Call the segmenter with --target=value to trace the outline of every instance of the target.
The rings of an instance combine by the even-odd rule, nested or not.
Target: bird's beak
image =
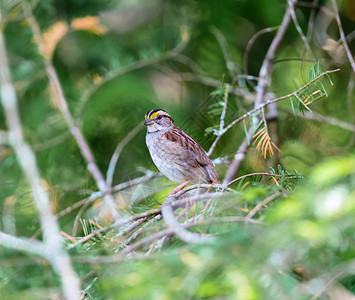
[[[147,126],[151,125],[155,122],[154,121],[150,119],[146,119],[144,122],[144,125]]]

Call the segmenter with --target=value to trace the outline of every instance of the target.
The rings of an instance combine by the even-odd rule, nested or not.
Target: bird
[[[147,128],[146,139],[146,143],[152,159],[159,171],[170,180],[176,183],[183,183],[188,182],[192,184],[201,183],[220,183],[213,163],[199,144],[189,135],[177,126],[169,113],[162,109],[156,109],[146,112],[144,124]]]

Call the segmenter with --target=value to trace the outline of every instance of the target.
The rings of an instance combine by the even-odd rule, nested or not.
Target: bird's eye
[[[158,117],[157,115],[157,119],[161,119],[163,117],[159,115]]]

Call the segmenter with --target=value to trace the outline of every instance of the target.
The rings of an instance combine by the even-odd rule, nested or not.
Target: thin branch
[[[92,232],[88,235],[82,238],[75,243],[68,246],[68,250],[74,248],[80,244],[84,243],[90,240],[95,236],[100,235],[109,231],[115,228],[142,218],[153,216],[161,213],[161,207],[159,208],[153,209],[143,213],[135,215],[131,217],[125,219],[119,220],[115,222],[109,226]],[[222,192],[217,192],[215,193],[207,194],[203,194],[189,197],[171,202],[172,207],[179,206],[186,203],[190,201],[199,201],[203,200],[207,198],[217,198],[227,195]]]
[[[91,194],[91,196],[74,203],[74,204],[66,208],[59,212],[55,215],[55,218],[58,219],[72,212],[76,209],[84,205],[91,203],[99,198],[103,197],[103,193],[101,192],[95,192]],[[117,192],[125,189],[135,185],[141,184],[148,181],[156,176],[157,176],[161,173],[156,173],[149,171],[148,170],[147,175],[142,176],[126,182],[121,183],[115,186],[111,189],[111,192]],[[41,228],[37,230],[37,232],[30,238],[32,239],[36,238],[40,233],[43,229]]]
[[[170,228],[165,230],[160,231],[152,235],[146,237],[140,240],[133,245],[129,246],[120,253],[115,255],[109,256],[94,256],[76,257],[75,260],[82,263],[90,263],[94,264],[101,263],[115,263],[126,260],[128,254],[145,245],[149,244],[158,239],[165,237],[169,237],[174,235],[174,230]],[[250,219],[246,219],[245,217],[233,216],[226,217],[212,217],[201,222],[200,221],[191,223],[179,224],[186,229],[197,226],[202,226],[217,223],[232,223],[239,222],[255,224],[260,224],[260,222],[256,220]],[[150,256],[140,255],[138,252],[134,255],[139,259],[145,259]]]
[[[224,222],[228,223],[235,222],[245,222],[249,223],[260,224],[257,221],[240,217],[227,217],[213,218],[211,217],[203,222],[197,221],[199,222],[180,224],[184,229],[187,229],[196,226],[210,224],[218,222]],[[170,236],[171,236],[175,233],[173,228],[169,228],[169,229],[164,230],[157,233],[151,236],[149,236],[128,247],[124,250],[123,249],[122,254],[119,254],[118,257],[126,255],[129,253],[146,244],[148,244],[157,239],[159,239],[165,236],[169,237]]]
[[[270,71],[272,66],[272,62],[275,56],[277,50],[286,32],[291,21],[291,11],[289,7],[288,7],[284,15],[283,20],[269,48],[267,52],[261,68],[259,74],[258,86],[256,98],[254,107],[260,106],[264,100],[269,83]]]
[[[38,255],[45,258],[48,258],[48,254],[49,252],[45,244],[41,242],[37,241],[34,241],[23,238],[15,237],[11,235],[1,232],[0,233],[0,245],[7,248],[25,252],[28,253]]]
[[[171,204],[175,198],[169,194],[161,208],[162,214],[164,220],[168,225],[169,227],[178,238],[187,243],[201,244],[209,242],[213,240],[211,237],[203,236],[197,233],[193,233],[186,230],[176,219],[173,208]]]
[[[229,186],[234,183],[248,177],[259,176],[264,176],[279,177],[283,177],[280,175],[276,174],[272,174],[264,172],[259,172],[261,173],[252,173],[241,176],[231,181],[226,185]]]
[[[271,195],[259,203],[247,214],[246,218],[249,219],[253,218],[253,216],[269,203],[277,198],[282,195],[283,195],[283,192],[278,192],[276,193]]]
[[[129,218],[117,221],[109,226],[102,229],[99,229],[91,232],[91,233],[80,239],[75,243],[68,246],[68,249],[71,249],[77,247],[77,246],[86,242],[97,236],[107,232],[113,229],[114,228],[119,227],[128,223],[130,223],[140,219],[156,215],[161,213],[161,208],[157,208],[157,209],[150,210],[141,214],[136,215]]]
[[[36,152],[44,151],[48,149],[56,146],[62,143],[67,140],[71,137],[70,133],[67,131],[55,137],[47,139],[47,140],[41,143],[33,144],[32,147]]]
[[[258,37],[266,33],[268,33],[278,29],[279,27],[280,26],[276,26],[274,27],[264,28],[253,35],[252,37],[248,42],[245,49],[243,57],[243,72],[247,74],[248,74],[248,65],[249,55],[251,48],[255,42]]]
[[[58,225],[55,218],[52,213],[49,196],[47,191],[41,179],[34,153],[24,139],[23,131],[18,110],[18,105],[16,93],[12,83],[9,66],[7,58],[5,43],[2,31],[0,31],[0,74],[1,100],[9,133],[9,141],[17,156],[18,161],[30,185],[33,197],[39,213],[44,235],[44,242],[48,249],[48,257],[61,280],[64,294],[68,300],[80,299],[80,287],[78,278],[72,267],[70,259],[67,253],[62,250],[62,244]],[[0,24],[2,18],[0,10]]]
[[[107,188],[111,190],[112,183],[113,177],[115,171],[116,165],[121,153],[124,148],[132,139],[143,127],[143,123],[141,123],[138,125],[132,130],[120,141],[116,147],[109,164],[106,176],[106,182]]]
[[[132,231],[138,226],[142,223],[145,222],[145,224],[144,224],[130,236],[120,244],[126,246],[130,244],[132,240],[136,239],[144,230],[146,227],[156,221],[158,221],[162,218],[161,214],[157,214],[157,215],[147,221],[147,218],[138,219],[137,221],[133,223],[129,226],[123,232],[123,234],[120,233],[120,237],[121,236]]]
[[[314,25],[315,14],[316,10],[312,7],[310,14],[307,28],[307,32],[306,36],[307,38],[307,42],[310,43],[312,37]],[[319,4],[319,0],[313,0],[312,4],[313,6],[317,6]],[[298,4],[297,2],[296,5]]]
[[[77,111],[75,115],[79,115],[85,105],[92,95],[101,87],[108,82],[118,77],[136,70],[144,68],[158,63],[162,61],[174,58],[179,55],[186,45],[188,40],[187,36],[183,35],[182,40],[176,47],[170,50],[161,56],[157,57],[150,58],[146,60],[138,61],[114,71],[109,72],[102,77],[98,84],[91,86],[83,95],[79,101],[78,107]]]
[[[256,98],[254,104],[254,110],[260,110],[265,98],[270,81],[272,62],[275,56],[277,50],[287,30],[292,18],[291,15],[291,10],[289,6],[285,13],[281,24],[267,52],[260,69],[257,90]],[[243,142],[239,147],[236,153],[234,161],[230,165],[228,169],[227,173],[224,179],[223,184],[228,183],[235,175],[239,170],[243,161],[244,161],[246,151],[249,147],[249,141],[253,135],[253,130],[257,125],[259,121],[258,117],[252,119],[252,125],[248,132],[248,137],[244,138]],[[230,127],[234,126],[237,122],[234,123],[232,122]],[[218,142],[216,138],[215,143]],[[217,137],[218,139],[221,135]]]
[[[228,71],[233,84],[238,81],[238,74],[236,70],[236,66],[231,57],[230,51],[229,51],[227,42],[225,38],[219,29],[214,26],[212,26],[210,30],[213,33],[217,40],[222,51],[223,56],[226,64],[226,67]]]
[[[223,108],[222,113],[220,119],[220,130],[223,130],[225,122],[225,117],[227,109],[228,103],[228,98],[229,94],[230,86],[231,85],[227,84],[225,86],[224,100],[223,104]]]
[[[117,192],[125,189],[132,186],[144,183],[150,180],[155,177],[160,176],[162,175],[158,172],[147,171],[147,174],[143,176],[130,180],[129,181],[118,184],[112,187],[112,192]]]
[[[111,215],[112,218],[116,219],[120,217],[120,216],[115,207],[115,202],[111,194],[107,193],[108,188],[107,188],[105,180],[101,172],[96,163],[90,147],[79,127],[75,123],[70,111],[61,85],[55,69],[49,57],[45,53],[45,44],[38,24],[32,13],[30,5],[26,2],[22,2],[26,17],[29,24],[35,41],[38,47],[39,51],[45,62],[45,66],[51,89],[51,96],[54,98],[52,103],[58,103],[58,107],[63,116],[65,121],[79,148],[83,157],[87,164],[87,168],[95,180],[100,191],[104,193],[104,203],[105,201],[107,215]]]
[[[349,61],[351,65],[353,72],[355,72],[355,64],[354,59],[352,55],[346,39],[342,26],[338,10],[337,5],[335,0],[332,0],[333,10],[334,8],[335,13],[335,17],[340,35],[342,41]]]
[[[211,149],[214,149],[215,145],[216,144],[217,144],[223,135],[230,129],[241,121],[251,116],[255,113],[261,110],[271,104],[291,97],[295,97],[298,93],[306,88],[314,82],[325,76],[335,72],[337,72],[341,69],[334,69],[336,70],[332,70],[326,71],[321,74],[301,87],[297,90],[289,94],[270,100],[251,110],[246,113],[230,123],[223,131],[219,132],[219,134],[213,143],[210,149],[206,154],[211,155]]]
[[[288,0],[288,5],[289,5],[292,18],[297,31],[301,38],[306,48],[306,51],[309,51],[314,57],[314,55],[309,44],[308,40],[304,34],[298,22],[298,21],[295,10],[295,4],[298,2],[295,0]]]
[[[183,54],[179,53],[178,55],[171,57],[171,59],[183,64],[191,69],[194,73],[199,74],[206,74],[202,68],[191,58]]]
[[[91,197],[81,206],[81,207],[77,213],[74,219],[73,224],[72,230],[72,234],[74,237],[77,233],[77,230],[79,226],[80,219],[82,215],[88,207],[93,200],[97,197],[95,196]]]
[[[295,5],[297,7],[304,7],[316,9],[320,11],[324,14],[332,18],[334,17],[334,13],[328,8],[325,6],[321,6],[314,2],[319,2],[317,1],[312,2],[314,3],[306,2],[296,2]]]
[[[304,112],[302,113],[300,112],[296,115],[299,117],[311,120],[314,120],[319,122],[328,124],[353,132],[355,132],[355,124],[348,123],[342,120],[340,120],[336,118],[328,116],[324,116],[313,112]],[[290,113],[294,113],[292,112],[290,111]]]
[[[136,239],[137,237],[143,233],[147,226],[149,226],[149,225],[157,222],[161,220],[162,219],[162,215],[160,213],[153,218],[151,219],[145,224],[135,232],[125,241],[125,245],[130,245],[132,241]],[[149,253],[144,254],[147,255],[149,255]]]
[[[222,87],[223,84],[219,80],[209,77],[205,75],[198,74],[187,72],[180,72],[179,75],[179,79],[180,77],[182,81],[193,82],[197,82],[207,86],[218,88]],[[255,95],[246,89],[233,86],[229,83],[230,87],[229,91],[230,91],[231,94],[242,97],[246,99],[254,99]],[[258,77],[252,76],[250,75],[240,74],[239,73],[238,78],[244,78],[248,80],[258,80]],[[174,81],[177,78],[173,78]]]
[[[255,101],[254,106],[254,110],[257,111],[261,109],[260,105],[261,106],[264,100],[269,83],[268,84],[270,74],[269,74],[272,66],[272,62],[275,56],[276,51],[280,44],[292,19],[291,17],[290,8],[288,7],[286,11],[282,22],[267,52],[260,70],[259,75],[257,92]],[[244,160],[245,154],[239,154],[231,164],[227,172],[228,176],[224,180],[225,183],[230,181],[235,175],[238,170],[238,166],[240,166],[242,161]],[[248,112],[245,117],[238,119],[227,126],[224,131],[220,132],[211,147],[207,154],[210,156],[212,152],[222,135],[233,126],[243,119],[251,114],[251,112]],[[245,138],[243,142],[239,147],[238,152],[245,153],[249,145]],[[257,125],[258,121],[256,117],[254,126],[250,126],[253,128]],[[253,134],[249,132],[248,135]]]
[[[312,112],[312,111],[302,100],[297,94],[295,94],[295,98],[307,109],[311,114]]]

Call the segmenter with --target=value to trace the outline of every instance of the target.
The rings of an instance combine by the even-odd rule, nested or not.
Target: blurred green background
[[[264,33],[254,40],[246,60],[247,45],[256,33],[265,28],[280,26],[288,1],[281,0],[189,1],[141,0],[34,0],[29,2],[45,38],[47,50],[57,71],[71,111],[89,143],[101,171],[105,174],[115,147],[130,131],[143,122],[145,113],[151,109],[162,108],[168,111],[180,127],[191,135],[208,151],[215,137],[208,129],[218,125],[221,108],[213,110],[223,98],[223,84],[230,83],[250,96],[230,95],[226,119],[227,124],[253,108],[256,80],[236,79],[239,74],[257,76],[275,32]],[[289,99],[278,103],[278,119],[269,128],[274,141],[282,151],[265,160],[252,145],[238,175],[256,172],[267,172],[278,165],[292,173],[298,172],[305,178],[292,184],[291,188],[276,186],[272,180],[254,178],[234,185],[237,195],[220,201],[215,208],[214,216],[240,215],[277,191],[288,192],[279,200],[257,216],[268,225],[238,224],[234,223],[205,225],[201,230],[217,234],[217,240],[211,245],[187,246],[173,238],[153,258],[112,264],[85,264],[75,260],[75,256],[111,255],[115,252],[110,235],[73,251],[75,267],[87,292],[86,299],[308,299],[320,289],[319,299],[337,299],[327,289],[326,283],[336,278],[342,281],[334,290],[347,288],[350,294],[355,292],[354,262],[355,174],[354,130],[293,116]],[[18,96],[21,118],[27,140],[35,151],[41,174],[51,194],[53,209],[58,212],[98,190],[58,108],[58,103],[53,103],[43,62],[18,0],[2,0],[0,6],[3,20],[0,29],[4,32],[13,80]],[[307,75],[314,63],[320,62],[324,70],[340,68],[339,72],[331,75],[332,85],[326,78],[322,80],[328,95],[310,106],[314,112],[355,125],[354,75],[343,48],[338,42],[339,36],[336,24],[325,12],[333,10],[329,1],[317,1],[319,10],[306,7],[313,1],[306,1],[296,9],[298,22],[305,35],[313,26],[313,31],[308,35],[312,51],[305,52],[305,46],[292,22],[276,54],[268,98],[274,98],[291,93],[309,81]],[[1,230],[9,234],[30,237],[40,228],[38,216],[27,184],[11,148],[5,144],[0,144],[0,198]],[[0,248],[0,299],[55,299],[60,292],[58,280],[46,262],[28,255]],[[113,180],[113,185],[144,175],[144,169],[156,171],[145,144],[145,130],[143,129],[128,143],[121,154]],[[145,211],[158,205],[174,184],[159,176],[137,188],[116,195],[116,199],[127,206],[129,213]],[[232,159],[245,135],[242,122],[223,137],[212,156]],[[354,37],[355,3],[351,0],[337,2],[340,16],[351,51],[355,52]],[[59,220],[62,230],[71,234],[77,209]],[[229,164],[221,164],[216,166],[220,179],[224,177]],[[94,207],[87,210],[83,218],[97,217],[98,212]],[[331,272],[340,265],[345,269],[340,277]],[[0,129],[6,130],[3,113],[0,109]],[[140,202],[129,204],[133,197],[142,198]],[[310,279],[329,274],[316,281]],[[77,236],[84,235],[80,227]]]

